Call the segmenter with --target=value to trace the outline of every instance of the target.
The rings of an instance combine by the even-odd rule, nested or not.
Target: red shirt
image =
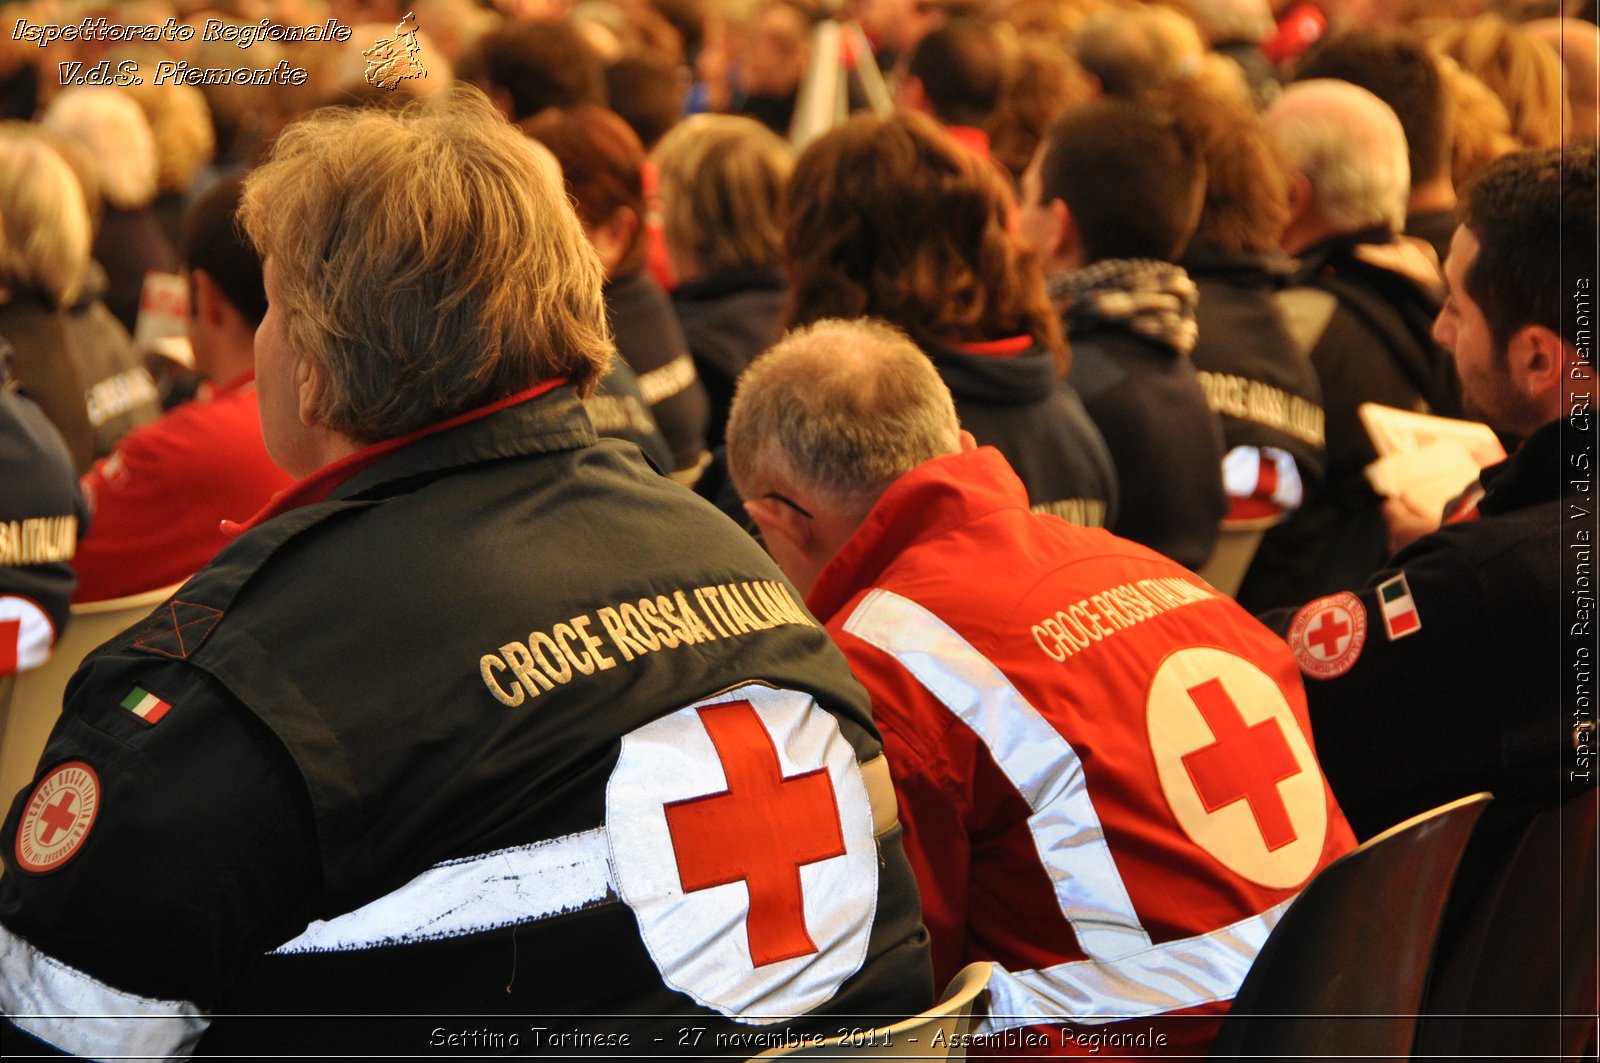
[[[80,542],[75,565],[80,579],[74,601],[102,601],[178,583],[203,567],[230,540],[220,529],[221,520],[247,518],[294,479],[271,462],[263,442],[252,372],[218,390],[210,399],[184,403],[161,418],[127,433],[108,457],[97,462],[80,481],[92,511],[88,532]]]

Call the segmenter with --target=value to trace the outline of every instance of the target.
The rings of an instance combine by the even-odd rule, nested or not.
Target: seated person
[[[1510,155],[1484,170],[1464,192],[1461,218],[1444,267],[1450,295],[1435,324],[1435,336],[1454,356],[1465,405],[1500,433],[1523,440],[1506,461],[1487,469],[1444,526],[1403,548],[1363,584],[1264,618],[1287,636],[1305,674],[1312,719],[1330,780],[1363,838],[1443,802],[1485,789],[1497,794],[1485,820],[1503,821],[1551,803],[1576,786],[1593,785],[1592,753],[1577,764],[1576,749],[1593,749],[1590,685],[1561,665],[1563,637],[1592,646],[1593,621],[1570,581],[1591,548],[1592,506],[1585,499],[1593,452],[1593,376],[1583,283],[1594,271],[1596,152],[1593,144]]]
[[[1147,105],[1124,100],[1097,100],[1069,111],[1047,134],[1022,182],[1022,230],[1045,265],[1050,295],[1062,318],[1073,348],[1072,382],[1108,446],[1121,490],[1119,515],[1109,529],[1195,569],[1208,560],[1229,506],[1223,488],[1224,435],[1219,417],[1210,409],[1190,358],[1196,339],[1196,286],[1175,262],[1197,227],[1204,188],[1204,169],[1197,153],[1169,116]]]
[[[705,443],[711,405],[668,297],[646,269],[645,204],[642,173],[648,158],[637,136],[618,115],[597,105],[548,110],[522,123],[521,128],[555,155],[581,221],[608,274],[604,292],[607,314],[619,354],[636,375],[638,389],[669,450],[662,470],[687,483],[693,483],[709,458]]]
[[[727,430],[732,477],[772,554],[834,637],[870,692],[896,786],[940,980],[978,959],[998,963],[978,1041],[1004,1053],[1088,1055],[1114,1043],[1103,1035],[1160,1032],[1162,1054],[1202,1057],[1258,949],[1295,895],[1317,871],[1353,845],[1350,832],[1317,766],[1296,663],[1270,632],[1190,572],[1136,543],[1029,511],[1025,488],[1000,455],[960,430],[950,392],[905,336],[878,323],[834,321],[796,331],[746,370]]]
[[[781,316],[788,292],[783,265],[781,205],[784,187],[794,160],[792,148],[753,119],[726,115],[696,115],[667,133],[655,151],[666,248],[679,283],[671,293],[672,303],[710,403],[707,443],[719,448],[736,379],[743,369],[782,335]]]
[[[31,784],[0,831],[0,998],[9,1044],[98,1057],[111,1046],[149,1056],[412,1053],[447,1016],[471,1015],[478,1032],[545,1050],[707,1051],[678,1040],[686,1026],[716,1037],[836,1032],[840,1015],[875,1026],[926,1009],[932,998],[925,931],[866,694],[768,558],[737,526],[648,467],[632,445],[597,438],[580,402],[614,358],[601,295],[603,273],[550,160],[469,88],[399,112],[323,110],[287,128],[245,184],[240,219],[264,263],[268,307],[255,346],[266,449],[298,481],[160,610],[85,659]]]
[[[13,674],[47,662],[57,637],[69,620],[69,600],[75,580],[72,563],[85,515],[82,499],[76,487],[70,452],[60,434],[36,404],[24,396],[10,376],[10,345],[0,338],[0,483],[5,487],[0,492],[0,683]]]
[[[1399,118],[1377,96],[1351,83],[1329,78],[1292,83],[1264,115],[1269,134],[1285,155],[1289,174],[1290,212],[1278,240],[1284,251],[1300,260],[1294,279],[1275,296],[1290,330],[1306,351],[1320,381],[1325,415],[1326,466],[1324,488],[1265,536],[1237,597],[1253,613],[1295,604],[1360,583],[1387,557],[1382,505],[1363,472],[1378,456],[1357,412],[1364,402],[1447,416],[1459,416],[1459,398],[1447,356],[1428,335],[1439,306],[1442,280],[1434,256],[1422,241],[1402,236],[1410,190],[1407,145]]]
[[[1040,267],[1014,230],[1016,204],[998,168],[975,157],[926,115],[904,112],[888,118],[860,114],[814,141],[803,151],[790,178],[785,206],[785,246],[793,294],[786,323],[791,328],[825,318],[877,317],[905,331],[922,349],[950,389],[963,424],[983,444],[998,448],[1027,487],[1030,505],[1085,526],[1111,526],[1118,516],[1117,478],[1107,446],[1066,376],[1073,358],[1045,294]]]
[[[212,384],[209,393],[177,407],[163,417],[124,436],[110,456],[97,462],[81,483],[93,517],[79,552],[77,601],[114,598],[171,585],[199,571],[228,541],[220,522],[247,519],[293,479],[270,460],[263,442],[255,387],[254,336],[267,307],[259,258],[233,224],[243,182],[233,177],[214,185],[188,212],[180,237],[191,290],[188,332],[197,371]]]

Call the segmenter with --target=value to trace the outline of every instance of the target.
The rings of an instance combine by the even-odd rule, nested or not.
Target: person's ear
[[[303,356],[298,359],[295,370],[295,380],[298,396],[298,411],[301,422],[308,428],[316,428],[323,424],[320,411],[327,378],[325,369],[313,359]]]
[[[1051,218],[1054,243],[1051,258],[1059,260],[1075,260],[1080,247],[1080,233],[1074,216],[1062,199],[1058,198],[1050,201],[1047,207]]]
[[[798,556],[811,560],[818,549],[814,519],[806,516],[790,506],[769,498],[756,498],[744,502],[744,508],[760,530],[763,539],[766,543],[788,549]]]
[[[206,270],[197,268],[190,271],[191,289],[194,295],[194,304],[190,309],[191,316],[200,320],[213,327],[217,327],[223,324],[225,299],[215,281]]]
[[[1285,226],[1286,230],[1297,223],[1311,211],[1314,200],[1314,189],[1308,176],[1300,172],[1289,174],[1288,187],[1288,218]]]
[[[640,224],[639,216],[631,207],[619,206],[597,226],[590,230],[590,237],[608,275],[620,264],[632,247]]]
[[[969,431],[965,429],[961,429],[958,434],[959,446],[959,452],[964,453],[976,449],[979,445],[974,435]]]
[[[924,113],[931,113],[931,107],[928,101],[926,89],[921,79],[908,73],[900,82],[897,89],[895,101],[902,109]]]
[[[1524,398],[1542,405],[1552,396],[1560,396],[1567,363],[1567,346],[1558,333],[1542,325],[1527,325],[1514,334],[1507,345],[1507,366],[1512,385]]]

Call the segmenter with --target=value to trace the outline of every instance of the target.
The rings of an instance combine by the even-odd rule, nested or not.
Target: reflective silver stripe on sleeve
[[[844,630],[892,656],[932,694],[975,733],[1033,812],[1028,823],[1042,866],[1050,876],[1061,911],[1072,925],[1082,950],[1095,959],[1112,959],[1149,948],[1152,942],[1139,919],[1105,839],[1103,828],[1091,801],[1080,759],[1060,733],[1030,704],[997,667],[941,619],[911,600],[882,589],[869,592],[845,624]]]
[[[190,1056],[210,1021],[206,1013],[190,1002],[153,999],[118,990],[45,954],[0,925],[0,1008],[18,1028],[70,1055],[98,1059],[137,1057],[184,1058]]]
[[[393,892],[344,915],[311,924],[302,934],[273,951],[277,954],[329,951],[350,951],[467,935],[561,914],[599,903],[614,893],[605,829],[597,829],[436,865]]]
[[[601,828],[442,863],[426,871],[394,891],[342,916],[312,923],[303,933],[273,950],[273,954],[360,950],[463,936],[547,918],[618,899],[606,830]],[[881,835],[897,823],[897,807],[885,760],[881,755],[860,766],[873,812],[875,833]]]
[[[1201,936],[1162,943],[1142,952],[1107,961],[1081,960],[1041,970],[1008,972],[996,968],[988,987],[989,997],[988,1015],[974,1026],[973,1033],[992,1033],[1019,1026],[1062,1022],[1096,1024],[1155,1015],[1233,998],[1263,944],[1293,898],[1261,913]]]

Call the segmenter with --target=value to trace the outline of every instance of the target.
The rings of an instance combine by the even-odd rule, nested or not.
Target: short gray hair
[[[924,353],[900,331],[875,319],[824,319],[791,332],[750,366],[740,378],[726,430],[730,475],[741,496],[748,498],[762,472],[774,471],[811,489],[843,510],[866,512],[892,481],[927,461],[959,450],[959,425],[951,394]]]
[[[1403,231],[1410,188],[1408,149],[1402,126],[1391,108],[1374,94],[1351,83],[1333,79],[1312,79],[1291,84],[1266,113],[1267,125],[1290,171],[1304,174],[1312,185],[1318,210],[1329,223],[1345,233],[1384,224],[1394,232]]]

